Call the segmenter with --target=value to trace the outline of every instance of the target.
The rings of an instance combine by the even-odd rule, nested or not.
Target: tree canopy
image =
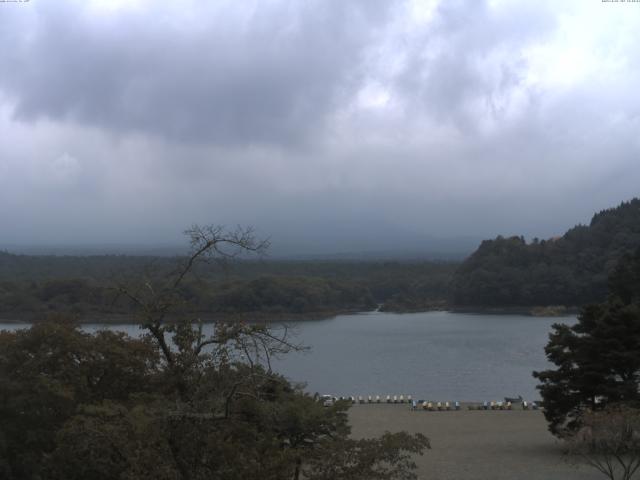
[[[216,322],[212,336],[203,335],[202,323],[187,314],[177,320],[169,314],[189,301],[181,287],[197,262],[232,255],[234,250],[257,251],[262,248],[249,231],[227,232],[218,228],[191,229],[192,255],[183,259],[170,276],[120,284],[115,289],[135,306],[142,333],[139,339],[108,330],[90,334],[63,318],[12,332],[0,332],[0,477],[12,480],[29,478],[58,480],[113,479],[243,480],[248,478],[273,479],[416,479],[412,455],[421,454],[430,444],[421,434],[387,433],[380,438],[351,440],[346,401],[327,407],[270,369],[270,357],[299,347],[289,340],[286,329],[278,332],[267,325],[238,322]]]
[[[563,236],[546,240],[533,239],[529,244],[523,237],[498,237],[494,240],[485,240],[479,247],[459,268],[454,276],[452,284],[452,300],[455,305],[489,306],[542,306],[555,305],[578,306],[605,300],[607,293],[607,278],[622,256],[640,247],[640,199],[636,198],[617,207],[594,214],[589,226],[579,225],[566,232]]]
[[[582,414],[587,410],[598,410],[609,404],[623,404],[631,406],[640,406],[640,299],[640,248],[632,255],[624,255],[610,277],[610,295],[605,302],[584,307],[575,325],[555,324],[545,351],[548,358],[558,368],[533,373],[540,381],[539,389],[544,400],[545,414],[552,432],[559,435],[572,431],[580,426]]]
[[[449,293],[449,283],[457,263],[417,261],[294,261],[247,258],[242,256],[224,265],[202,262],[194,264],[193,273],[181,283],[182,295],[190,300],[181,306],[183,313],[221,317],[239,314],[250,314],[263,317],[313,318],[347,312],[372,310],[379,304],[387,304],[385,309],[396,311],[425,309],[444,304]],[[119,256],[60,257],[15,255],[0,252],[0,318],[27,321],[40,321],[50,314],[62,312],[88,320],[101,321],[129,321],[136,308],[125,297],[114,300],[111,285],[140,277],[142,271],[146,278],[158,280],[170,275],[175,267],[176,258]]]

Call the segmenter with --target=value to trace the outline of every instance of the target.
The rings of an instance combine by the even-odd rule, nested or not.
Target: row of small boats
[[[484,402],[480,405],[468,405],[468,410],[511,410],[517,408],[524,410],[536,410],[540,409],[540,403],[535,401],[531,402],[524,400],[514,402],[510,401],[498,401]]]
[[[488,402],[486,401],[481,404],[467,404],[467,410],[511,410],[515,409],[530,410],[537,410],[541,407],[538,402],[529,402],[525,400],[515,402],[509,401],[494,401]],[[458,401],[452,403],[448,402],[435,402],[418,400],[420,401],[414,402],[413,407],[415,409],[421,409],[429,411],[456,410],[462,409]]]
[[[412,408],[415,409],[421,408],[428,411],[440,411],[461,410],[460,402],[456,401],[452,403],[448,401],[442,402],[435,402],[419,400],[413,403]]]
[[[411,404],[413,400],[411,395],[387,395],[386,398],[382,397],[379,395],[374,396],[368,395],[370,396],[361,396],[339,397],[339,400],[348,401],[353,404],[360,403],[358,404],[373,403],[391,403],[395,404],[400,403],[400,404],[407,403]]]
[[[460,410],[461,406],[460,402],[441,401],[413,400],[411,395],[388,395],[382,398],[380,395],[372,396],[364,396],[336,397],[328,395],[322,395],[321,398],[325,406],[330,406],[336,401],[345,401],[355,404],[379,403],[398,404],[410,404],[411,408],[416,410],[420,409],[430,411],[441,411]],[[485,401],[481,404],[467,404],[467,410],[510,410],[518,408],[524,410],[537,410],[541,407],[538,402],[529,402],[519,397],[514,399],[506,397],[504,401]]]

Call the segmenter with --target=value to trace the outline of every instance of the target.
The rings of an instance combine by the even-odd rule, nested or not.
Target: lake
[[[402,314],[372,312],[337,316],[331,319],[291,323],[296,341],[310,347],[310,351],[288,354],[274,362],[274,369],[295,381],[307,381],[307,390],[339,396],[412,394],[415,398],[468,401],[498,400],[505,396],[521,395],[528,399],[540,398],[535,389],[536,381],[531,375],[532,370],[546,369],[549,365],[543,351],[552,324],[557,322],[574,323],[576,317],[547,318],[513,315],[466,314],[445,312]],[[82,327],[90,331],[100,328],[118,328],[134,335],[141,331],[134,325],[105,325],[93,324]],[[0,328],[16,329],[18,325],[0,323]]]

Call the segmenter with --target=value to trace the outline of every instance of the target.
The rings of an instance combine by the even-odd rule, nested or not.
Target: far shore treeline
[[[502,237],[482,242],[478,249],[462,263],[424,260],[401,261],[297,260],[237,260],[220,269],[220,265],[200,265],[192,278],[181,287],[190,313],[207,316],[259,313],[263,317],[285,315],[291,318],[316,318],[346,312],[380,309],[384,311],[406,312],[442,309],[509,311],[561,312],[605,299],[607,294],[607,278],[620,258],[640,247],[640,199],[633,200],[595,214],[589,225],[577,225],[558,238],[526,241],[523,237]],[[167,276],[175,266],[175,258],[165,257],[112,255],[78,256],[31,256],[0,252],[0,321],[39,321],[51,313],[70,313],[84,321],[125,320],[133,311],[130,301],[116,295],[113,287],[143,275],[150,278]]]
[[[181,286],[183,297],[190,299],[185,308],[201,317],[252,313],[260,317],[291,315],[295,318],[314,318],[347,312],[375,310],[380,305],[396,305],[404,310],[409,302],[416,305],[415,311],[445,305],[451,276],[457,267],[457,263],[428,261],[410,262],[292,261],[274,261],[266,259],[261,261],[237,260],[223,267],[212,264],[199,265],[195,275]],[[176,259],[164,257],[100,256],[79,257],[31,256],[0,253],[0,320],[36,321],[51,313],[69,312],[84,321],[99,320],[122,321],[134,311],[129,300],[116,294],[114,287],[142,275],[152,278],[163,278],[175,268]]]

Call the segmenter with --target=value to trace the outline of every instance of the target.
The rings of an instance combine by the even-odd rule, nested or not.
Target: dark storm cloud
[[[146,132],[182,141],[230,144],[267,143],[290,145],[302,142],[323,126],[326,116],[357,87],[362,48],[371,40],[372,27],[384,20],[385,8],[383,2],[318,2],[252,2],[223,5],[219,2],[155,2],[146,9],[126,8],[112,12],[101,12],[90,2],[35,2],[32,11],[13,10],[10,28],[13,49],[0,54],[0,86],[15,101],[15,118],[28,121],[43,117],[98,126],[113,130]]]
[[[85,0],[0,4],[0,99],[0,222],[13,227],[2,232],[0,243],[182,241],[179,232],[192,223],[254,224],[281,244],[307,244],[317,251],[387,248],[397,239],[399,248],[426,236],[519,234],[544,237],[558,234],[578,222],[587,222],[593,212],[637,195],[640,182],[640,54],[635,41],[640,25],[638,6],[580,1],[451,0],[355,1],[158,2],[147,0]]]

